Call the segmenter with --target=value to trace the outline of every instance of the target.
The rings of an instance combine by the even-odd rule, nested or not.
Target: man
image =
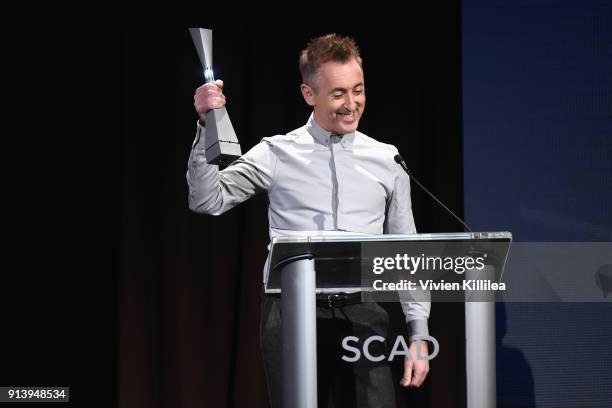
[[[314,110],[306,125],[287,134],[266,138],[223,171],[206,163],[204,151],[205,128],[202,124],[209,109],[224,107],[223,82],[219,80],[199,87],[195,93],[194,104],[200,119],[190,158],[187,175],[190,210],[208,214],[219,215],[259,192],[268,192],[270,236],[293,235],[415,233],[410,198],[409,178],[393,160],[398,150],[393,146],[378,142],[357,130],[366,102],[364,76],[358,48],[352,39],[331,34],[311,40],[301,54],[299,62],[303,82],[300,89],[307,104]],[[342,350],[340,346],[343,336],[351,333],[359,337],[376,335],[387,336],[388,317],[383,308],[373,302],[359,303],[349,296],[337,309],[322,299],[317,308],[319,371],[319,406],[396,407],[390,369],[386,362],[375,364],[364,358],[352,365],[341,360]],[[280,324],[281,320],[280,299],[264,295],[262,301],[262,346],[270,399],[273,407],[281,406]],[[427,342],[410,341],[410,355],[405,358],[402,386],[420,387],[429,371],[428,361],[416,359],[417,346],[421,348],[421,355],[427,355]],[[411,336],[428,334],[427,326],[430,304],[426,302],[401,302]],[[354,377],[354,382],[344,384],[347,377]]]

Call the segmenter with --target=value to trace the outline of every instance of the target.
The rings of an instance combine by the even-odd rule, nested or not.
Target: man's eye
[[[342,94],[333,94],[333,96],[335,99],[339,99],[340,98],[344,95]]]
[[[362,93],[364,89],[362,88],[357,88],[359,89],[355,89],[353,92],[357,94],[358,94]]]

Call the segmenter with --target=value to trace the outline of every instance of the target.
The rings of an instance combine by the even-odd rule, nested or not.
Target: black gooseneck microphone
[[[401,166],[408,175],[412,181],[413,181],[424,191],[432,198],[443,208],[449,213],[458,221],[461,223],[468,232],[473,232],[467,225],[467,224],[462,220],[436,197],[419,182],[411,173],[408,168],[404,160],[400,154],[396,154],[394,158],[397,163]]]

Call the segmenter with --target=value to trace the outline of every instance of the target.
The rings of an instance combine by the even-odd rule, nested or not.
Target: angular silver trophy
[[[236,135],[225,107],[213,109],[207,112],[205,120],[205,152],[207,163],[219,165],[221,169],[225,167],[242,155],[240,146]],[[205,83],[211,83],[215,81],[212,68],[213,64],[212,51],[212,30],[200,28],[188,28],[205,73]]]

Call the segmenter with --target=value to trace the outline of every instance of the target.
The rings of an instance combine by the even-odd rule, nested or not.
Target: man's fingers
[[[409,359],[405,359],[404,370],[404,374],[402,379],[399,384],[405,387],[409,386],[411,382],[413,366],[413,362]]]
[[[225,99],[223,98],[213,97],[215,98],[209,98],[205,104],[203,105],[210,108],[215,109],[219,108],[225,105]]]
[[[217,109],[223,107],[225,104],[225,98],[218,98],[210,98],[205,101],[196,101],[194,104],[195,108],[198,113],[204,114],[208,111],[212,109]]]
[[[401,383],[403,386],[420,387],[424,381],[429,371],[429,361],[422,356],[428,356],[428,348],[426,342],[420,342],[412,342],[410,346],[410,355],[405,358],[405,373]],[[420,347],[420,353],[417,353],[417,347]],[[407,375],[409,371],[411,375]]]
[[[221,92],[219,88],[214,88],[210,87],[206,88],[201,87],[196,90],[196,92],[194,95],[194,99],[205,97],[213,96],[217,97],[221,97],[225,98],[224,94]]]
[[[225,105],[226,102],[224,97],[220,98],[221,97],[213,97],[215,98],[211,98],[211,104],[215,110],[216,109],[219,108]]]
[[[428,372],[428,368],[422,367],[424,368],[418,368],[413,371],[414,376],[413,374],[412,381],[410,382],[410,386],[416,387],[420,387],[424,381]]]
[[[226,101],[226,97],[223,94],[219,93],[208,93],[204,94],[200,94],[200,95],[196,94],[194,97],[194,101],[197,103],[203,102],[206,103],[209,101],[218,100]]]
[[[208,83],[204,84],[196,89],[196,95],[201,94],[205,94],[209,92],[216,93],[222,93],[223,86],[223,82],[220,80],[218,80],[214,83]]]

